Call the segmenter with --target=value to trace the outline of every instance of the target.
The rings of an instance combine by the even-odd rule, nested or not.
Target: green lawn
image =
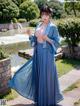
[[[4,53],[8,54],[9,55],[18,53],[19,50],[23,50],[31,48],[30,42],[22,42],[18,43],[10,44],[6,45],[2,45],[1,48],[3,49]],[[5,51],[6,51],[6,52],[5,53]]]
[[[3,95],[0,95],[0,99],[12,100],[13,99],[17,97],[18,97],[19,94],[15,91],[16,90],[11,89],[11,92],[8,94],[1,96]]]
[[[57,61],[56,62],[57,69],[58,71],[59,77],[63,75],[64,74],[68,73],[70,71],[74,68],[76,68],[79,64],[80,66],[80,60],[68,59],[61,59]]]

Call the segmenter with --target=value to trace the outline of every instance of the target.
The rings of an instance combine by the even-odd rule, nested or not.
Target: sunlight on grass
[[[76,66],[80,65],[80,61],[79,60],[69,59],[59,59],[61,60],[57,60],[56,63],[57,68],[59,76],[59,77],[67,73],[72,70],[72,69],[78,67]]]
[[[18,97],[19,94],[14,90],[12,88],[10,93],[3,96],[0,96],[0,99],[12,100],[13,99],[17,97]]]
[[[77,88],[80,88],[80,80],[77,81],[77,82],[73,84],[65,90],[64,91],[65,94],[67,92],[73,90]]]

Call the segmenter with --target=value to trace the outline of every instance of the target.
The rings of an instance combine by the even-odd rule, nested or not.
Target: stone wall
[[[11,62],[9,58],[5,59],[4,59],[0,61],[0,95],[3,95],[10,92],[10,87],[9,89],[7,82],[8,84],[8,81],[11,77]]]
[[[18,23],[14,23],[10,24],[12,23],[8,23],[6,24],[0,24],[0,31],[4,31],[13,29],[17,29],[18,27]],[[23,22],[25,23],[20,23],[22,27],[26,27],[30,24],[27,22]]]
[[[63,53],[65,57],[71,58],[80,59],[80,46],[78,47],[76,47],[74,48],[74,52],[69,50],[71,49],[67,46],[63,46],[65,47],[62,47]]]

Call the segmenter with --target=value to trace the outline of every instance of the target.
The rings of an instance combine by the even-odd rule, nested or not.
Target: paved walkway
[[[80,79],[80,67],[79,67],[75,69],[66,74],[59,78],[60,85],[61,91],[63,91],[71,85]],[[75,106],[73,105],[74,103],[75,102],[79,99],[80,99],[80,88],[77,88],[77,89],[70,91],[64,94],[64,100],[59,103],[61,106]],[[24,98],[21,96],[19,96],[19,97],[13,100],[7,102],[7,105],[12,106],[33,106],[33,104],[34,102],[28,99]]]
[[[68,73],[64,75],[60,78],[59,77],[61,91],[63,91],[67,88],[78,80],[80,79],[80,67],[76,67],[78,68],[74,69]]]
[[[77,88],[64,94],[64,100],[60,102],[59,103],[60,106],[74,106],[74,103],[80,99],[80,88]],[[7,105],[12,106],[34,106],[34,102],[28,99],[24,98],[21,96],[19,96],[19,97],[13,100],[8,102]]]
[[[65,106],[74,106],[74,103],[78,101],[80,98],[80,86],[79,88],[73,89],[73,90],[68,92],[64,94],[64,100],[59,103],[60,105]]]

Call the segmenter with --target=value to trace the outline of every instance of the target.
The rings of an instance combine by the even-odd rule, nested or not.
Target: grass
[[[11,89],[11,92],[8,94],[1,96],[3,95],[0,95],[0,99],[13,100],[11,99],[17,98],[19,94],[15,91],[16,90]]]
[[[80,88],[80,80],[77,81],[77,82],[73,84],[64,91],[63,92],[65,93],[73,90],[77,88]],[[74,106],[80,106],[80,99],[74,103]]]
[[[80,80],[77,81],[77,82],[73,84],[65,90],[64,89],[64,93],[69,92],[67,91],[72,91],[73,89],[80,88]]]
[[[64,59],[57,60],[56,63],[57,68],[59,77],[67,73],[78,66],[79,64],[80,66],[80,60],[77,60],[64,58]]]
[[[12,44],[4,45],[1,46],[4,52],[6,51],[6,54],[10,55],[13,54],[18,53],[19,50],[23,50],[31,48],[31,46],[29,42],[19,42],[21,43],[16,43]]]
[[[77,82],[73,84],[65,90],[63,92],[65,93],[73,90],[77,88],[80,88],[80,80],[77,81]],[[74,106],[80,106],[80,99],[74,103]]]

